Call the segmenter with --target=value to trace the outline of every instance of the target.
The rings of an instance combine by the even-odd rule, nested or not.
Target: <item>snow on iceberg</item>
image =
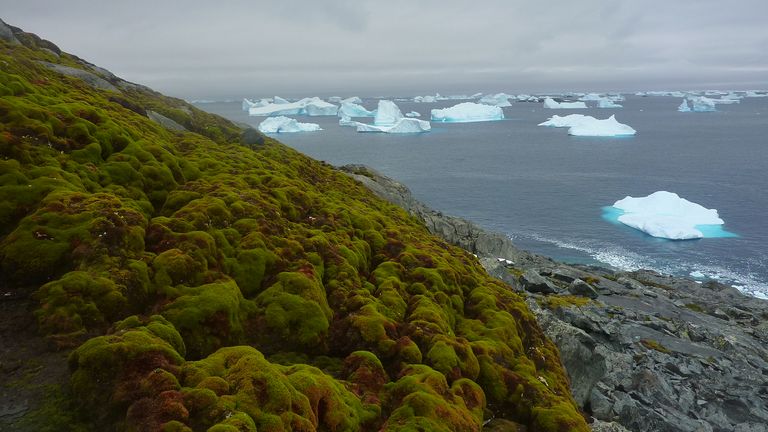
[[[679,111],[677,112],[691,112],[691,109],[688,103],[687,99],[683,99],[680,105],[677,110]]]
[[[310,123],[301,123],[294,119],[282,116],[276,117],[269,117],[259,124],[258,129],[264,133],[281,133],[304,132],[317,131],[322,130],[318,124]]]
[[[390,126],[395,125],[398,121],[404,117],[398,106],[393,101],[387,100],[379,100],[373,123],[378,126]]]
[[[624,136],[631,136],[636,134],[635,130],[629,126],[618,122],[613,115],[607,119],[597,119],[593,117],[579,114],[573,114],[566,116],[559,116],[555,115],[548,120],[539,124],[539,126],[562,127],[569,127],[568,135],[579,136],[613,137]]]
[[[317,97],[302,99],[296,102],[290,103],[275,95],[274,102],[263,106],[251,106],[248,110],[250,116],[273,116],[296,115],[323,116],[333,116],[337,115],[338,110],[337,106],[324,101]]]
[[[708,237],[707,233],[718,231],[712,229],[712,225],[719,229],[719,233],[712,236],[733,236],[733,234],[725,232],[720,229],[724,222],[719,216],[717,209],[709,209],[680,197],[677,194],[665,191],[658,191],[645,197],[635,198],[629,196],[615,202],[612,207],[622,212],[617,219],[621,223],[644,232],[655,237],[677,240],[694,239]]]
[[[348,102],[342,102],[341,106],[338,111],[338,115],[341,117],[345,116],[352,117],[374,117],[376,113],[375,111],[369,111],[362,106],[356,103]]]
[[[464,102],[449,108],[441,109],[435,109],[431,110],[431,117],[432,121],[449,122],[475,122],[501,120],[505,118],[501,107],[469,102]]]
[[[391,125],[373,125],[357,122],[356,121],[357,132],[370,132],[393,133],[418,133],[430,131],[431,127],[430,122],[413,118],[408,118],[402,117],[395,123]]]
[[[406,117],[421,117],[421,115],[420,113],[415,111],[412,111],[405,114]]]
[[[509,107],[512,105],[509,101],[510,98],[515,98],[515,95],[510,95],[503,93],[499,93],[492,95],[487,95],[483,97],[479,101],[479,103],[484,104],[491,105],[499,107]]]
[[[551,109],[581,109],[588,108],[584,102],[563,102],[559,103],[553,99],[548,97],[544,100],[543,107]]]

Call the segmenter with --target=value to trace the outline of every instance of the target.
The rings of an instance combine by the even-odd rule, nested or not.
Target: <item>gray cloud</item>
[[[642,2],[626,0],[596,0],[533,2],[528,0],[444,1],[283,0],[278,2],[232,0],[175,2],[138,0],[129,2],[14,0],[0,0],[3,20],[56,42],[64,49],[107,68],[129,80],[140,82],[174,95],[189,98],[233,98],[249,95],[365,94],[494,91],[617,90],[707,87],[768,87],[767,25],[768,3],[763,0],[650,0]]]

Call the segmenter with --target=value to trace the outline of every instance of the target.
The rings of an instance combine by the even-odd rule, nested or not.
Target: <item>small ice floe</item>
[[[558,102],[551,98],[546,98],[543,104],[544,108],[555,109],[586,109],[587,105],[583,102],[579,101],[580,102]]]
[[[597,119],[593,117],[579,114],[573,114],[566,116],[553,116],[548,120],[539,124],[539,126],[562,127],[569,127],[569,135],[578,136],[611,137],[631,136],[636,134],[636,131],[628,125],[620,123],[612,116],[607,119]]]

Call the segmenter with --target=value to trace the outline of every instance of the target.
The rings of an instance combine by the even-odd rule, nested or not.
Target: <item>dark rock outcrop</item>
[[[173,120],[159,113],[154,111],[148,110],[146,114],[149,119],[159,124],[163,127],[171,131],[178,132],[184,132],[188,130],[185,127]]]
[[[47,62],[40,62],[46,67],[64,75],[80,79],[92,87],[100,89],[118,92],[119,91],[113,84],[101,77],[85,70],[58,64]]]
[[[486,232],[475,224],[431,210],[414,198],[406,187],[366,167],[355,165],[340,168],[360,181],[381,197],[401,206],[424,222],[431,231],[477,255],[488,272],[513,286],[529,292],[528,306],[535,312],[539,324],[559,348],[562,361],[571,377],[573,398],[597,420],[592,425],[593,431],[768,431],[768,301],[742,295],[736,288],[712,281],[702,284],[687,279],[668,276],[645,270],[627,273],[586,266],[569,266],[518,249],[503,235]],[[561,294],[566,291],[584,300],[576,302]]]

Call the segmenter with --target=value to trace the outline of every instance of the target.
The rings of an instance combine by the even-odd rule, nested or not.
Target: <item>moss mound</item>
[[[95,89],[78,79],[61,75],[37,62],[55,60],[70,67],[89,68],[86,64],[64,53],[56,60],[48,51],[0,43],[0,282],[14,291],[34,289],[40,332],[65,345],[78,346],[71,354],[71,410],[96,430],[236,431],[480,430],[484,418],[506,419],[536,431],[588,430],[571,397],[555,346],[545,338],[520,296],[484,272],[474,257],[435,238],[405,212],[378,199],[353,180],[270,139],[241,145],[241,130],[229,122],[142,87],[105,76],[119,91]],[[182,124],[188,131],[169,131],[143,115],[149,109]]]

